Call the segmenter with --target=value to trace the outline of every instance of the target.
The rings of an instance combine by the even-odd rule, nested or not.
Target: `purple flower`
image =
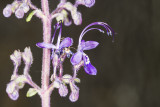
[[[99,43],[95,41],[86,41],[85,43],[84,39],[81,43],[82,44],[78,47],[78,51],[72,56],[71,61],[72,65],[76,65],[79,64],[83,59],[84,63],[84,68],[85,72],[89,74],[90,75],[96,75],[97,71],[95,67],[91,64],[89,58],[83,51],[85,50],[89,50],[97,47]]]
[[[57,46],[60,48],[56,48],[58,47],[54,45],[50,43],[43,43],[45,42],[41,43],[38,43],[35,45],[41,48],[45,48],[52,49],[52,53],[53,51],[54,53],[54,49],[57,49],[57,53],[61,54],[59,53],[61,53],[63,48],[66,48],[72,46],[73,42],[73,39],[69,37],[65,37],[67,38],[63,39],[59,46]],[[53,57],[53,52],[52,54],[51,59]]]
[[[69,37],[64,38],[61,42],[62,43],[60,43],[62,28],[62,22],[61,21],[57,23],[54,27],[55,27],[55,31],[53,36],[52,41],[51,43],[44,43],[45,42],[41,43],[37,43],[36,45],[41,48],[56,49],[60,50],[64,48],[72,46],[73,42],[73,39]],[[60,28],[60,29],[57,42],[56,46],[52,44],[53,43],[56,32],[59,28]]]
[[[51,43],[43,43],[45,42],[41,43],[37,43],[36,45],[41,48],[45,48],[52,49],[52,51],[51,60],[53,58],[54,50],[55,49],[56,49],[55,54],[56,52],[59,56],[63,51],[63,49],[68,47],[72,46],[73,42],[73,39],[69,37],[64,38],[60,43],[62,28],[62,24],[61,20],[59,24],[58,22],[55,26],[55,31],[53,36],[52,41]],[[53,43],[56,32],[58,29],[59,27],[60,29],[58,37],[57,44],[55,45],[51,44]],[[70,54],[72,53],[69,53],[66,55]]]
[[[71,60],[72,65],[75,66],[81,62],[82,61],[84,61],[84,68],[85,72],[89,74],[90,75],[95,75],[97,74],[97,70],[96,69],[90,62],[88,55],[87,55],[82,51],[87,50],[93,49],[97,47],[99,43],[95,41],[86,41],[86,42],[83,40],[82,39],[85,34],[89,31],[93,30],[97,30],[104,33],[104,31],[99,28],[94,28],[91,26],[99,25],[103,27],[104,27],[107,32],[107,35],[111,35],[111,36],[113,35],[114,37],[114,32],[110,26],[106,23],[102,22],[95,22],[88,25],[88,26],[84,28],[84,29],[81,33],[79,38],[79,42],[77,52],[72,56],[70,62]]]

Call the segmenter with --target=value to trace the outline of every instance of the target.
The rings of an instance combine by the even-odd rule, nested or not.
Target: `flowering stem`
[[[41,80],[42,78],[41,82],[42,86],[41,85],[42,91],[41,93],[42,107],[50,107],[50,94],[47,90],[49,86],[49,82],[50,70],[50,50],[45,48],[43,50],[42,68],[42,73]],[[44,17],[42,18],[43,26],[43,39],[44,43],[50,43],[51,39],[51,20],[49,12],[49,9],[48,0],[41,0],[42,12],[43,10]]]

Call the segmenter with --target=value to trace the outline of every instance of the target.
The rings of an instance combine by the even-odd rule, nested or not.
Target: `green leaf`
[[[31,12],[26,19],[26,22],[32,21],[31,20],[33,16],[36,12],[36,10],[35,10]]]
[[[37,94],[37,90],[34,88],[30,88],[27,93],[26,95],[27,97],[31,97]]]

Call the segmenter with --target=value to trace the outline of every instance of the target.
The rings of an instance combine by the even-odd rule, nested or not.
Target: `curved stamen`
[[[57,28],[58,24],[55,24],[55,29],[52,39],[51,43],[53,43],[56,32],[58,30],[58,26]]]
[[[62,21],[60,21],[59,25],[60,23],[60,29],[58,37],[56,49],[58,49],[60,44],[61,37],[62,29]]]
[[[106,23],[102,22],[94,22],[88,25],[88,26],[84,28],[80,35],[79,39],[79,43],[78,47],[80,44],[82,39],[88,28],[95,25],[99,25],[105,28],[107,32],[107,36],[109,33],[109,35],[113,35],[113,40],[114,38],[114,32],[112,28]],[[90,31],[89,29],[88,31]]]

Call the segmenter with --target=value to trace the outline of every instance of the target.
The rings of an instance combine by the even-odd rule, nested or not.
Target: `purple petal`
[[[85,54],[83,55],[84,65],[84,69],[87,74],[92,75],[96,75],[97,74],[97,70],[90,62],[89,57]]]
[[[80,63],[82,59],[82,56],[83,52],[79,51],[77,52],[72,56],[70,62],[71,60],[72,65],[76,65]]]
[[[40,48],[45,48],[52,49],[56,48],[56,46],[52,44],[41,42],[43,43],[37,43],[36,46]]]
[[[85,72],[90,75],[96,75],[97,74],[97,70],[91,63],[84,66],[84,68]]]
[[[68,93],[68,89],[67,86],[63,85],[65,84],[60,84],[59,93],[61,97],[66,97]]]
[[[94,41],[89,41],[85,42],[85,43],[86,44],[82,43],[82,49],[84,50],[88,50],[96,48],[99,44],[98,42]]]
[[[72,46],[73,42],[72,38],[68,37],[65,38],[65,40],[64,38],[60,44],[60,48],[63,48]]]

